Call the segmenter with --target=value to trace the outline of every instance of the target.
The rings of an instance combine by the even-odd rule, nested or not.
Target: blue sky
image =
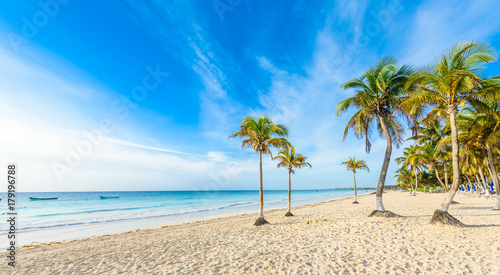
[[[358,186],[376,186],[386,142],[374,134],[371,154],[364,153],[364,142],[350,136],[342,143],[342,133],[350,112],[340,119],[335,116],[335,104],[353,93],[339,88],[342,83],[358,75],[384,54],[392,54],[403,64],[426,65],[457,41],[477,40],[490,42],[496,49],[500,49],[500,22],[497,15],[500,5],[497,1],[458,1],[451,5],[446,1],[247,1],[240,0],[195,1],[41,1],[4,1],[0,2],[0,95],[0,122],[3,128],[0,146],[2,163],[15,162],[19,164],[21,191],[154,190],[256,189],[258,185],[258,157],[253,151],[240,149],[240,141],[226,138],[237,130],[242,116],[268,114],[275,122],[287,125],[291,131],[290,139],[298,151],[308,156],[313,168],[300,170],[293,176],[293,186],[298,189],[350,187],[353,176],[338,164],[350,156],[365,159],[372,171],[358,173]],[[286,189],[286,172],[267,158],[264,163],[264,183],[266,189]],[[486,76],[499,75],[499,62],[487,66]],[[391,162],[387,184],[395,184],[392,176],[397,164]],[[402,150],[395,150],[393,160]]]

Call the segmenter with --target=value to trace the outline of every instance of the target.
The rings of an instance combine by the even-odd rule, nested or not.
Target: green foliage
[[[297,168],[308,167],[312,168],[311,164],[307,162],[306,163],[307,157],[304,156],[300,154],[296,154],[295,152],[295,148],[292,146],[287,149],[283,149],[279,151],[277,156],[272,159],[281,161],[277,164],[278,169],[280,167],[284,167],[288,169],[290,173],[295,173],[294,168]]]
[[[354,132],[355,136],[360,139],[365,137],[365,148],[368,153],[371,148],[371,143],[369,139],[374,128],[376,128],[380,134],[383,134],[380,119],[384,121],[388,128],[389,133],[393,142],[397,146],[402,143],[404,130],[401,119],[405,119],[408,122],[416,122],[412,116],[408,115],[406,111],[397,107],[401,104],[407,93],[405,86],[405,82],[413,72],[412,66],[404,65],[398,68],[396,60],[392,57],[385,56],[377,64],[363,73],[360,78],[356,78],[346,82],[341,87],[345,89],[355,89],[355,95],[340,102],[336,106],[337,116],[340,116],[351,108],[356,109],[356,113],[349,119],[344,131],[343,139],[345,139],[350,129]]]
[[[229,138],[240,137],[244,139],[242,143],[242,148],[250,148],[263,154],[269,154],[272,156],[270,149],[271,147],[282,148],[287,148],[291,145],[286,139],[288,136],[288,130],[284,125],[278,124],[274,124],[266,115],[258,118],[250,116],[246,116],[242,121],[239,131],[229,136]]]
[[[356,161],[356,158],[351,157],[348,159],[340,164],[346,166],[347,170],[356,173],[356,170],[365,170],[369,172],[370,171],[364,160],[362,160]]]

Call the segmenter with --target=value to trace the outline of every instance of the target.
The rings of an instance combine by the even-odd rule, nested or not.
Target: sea
[[[72,240],[111,234],[121,233],[139,229],[150,228],[229,216],[246,213],[256,213],[259,209],[259,190],[249,191],[150,191],[98,192],[18,192],[15,197],[16,225],[16,242],[18,246],[33,244]],[[292,190],[292,206],[298,206],[354,196],[354,190]],[[283,208],[287,207],[287,190],[265,190],[264,195],[264,210]],[[9,227],[7,222],[8,202],[6,193],[0,193],[0,210],[4,218],[0,225],[0,248],[7,248]],[[57,200],[31,200],[30,197],[57,197]],[[358,195],[366,194],[370,190],[359,190]]]

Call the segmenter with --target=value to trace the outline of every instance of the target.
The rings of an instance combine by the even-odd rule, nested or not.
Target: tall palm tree
[[[291,173],[295,174],[294,168],[312,167],[310,163],[306,162],[307,157],[300,154],[296,154],[294,146],[287,149],[280,150],[277,156],[273,158],[280,161],[276,167],[284,167],[288,169],[288,211],[284,216],[294,216],[291,212]]]
[[[400,157],[396,158],[396,162],[400,165],[406,166],[406,167],[410,166],[413,171],[413,173],[415,180],[415,188],[411,194],[415,196],[417,191],[418,185],[418,170],[420,170],[425,157],[421,152],[421,148],[415,145],[413,145],[404,149],[404,152],[402,157]]]
[[[356,161],[356,160],[355,156],[354,158],[350,157],[349,159],[340,164],[346,166],[347,170],[353,172],[354,188],[355,195],[354,199],[353,204],[358,204],[357,197],[357,190],[355,174],[356,174],[356,170],[365,170],[369,172],[370,171],[364,160],[362,160]]]
[[[385,137],[387,144],[385,155],[382,166],[377,188],[375,210],[369,216],[380,216],[391,217],[396,215],[393,213],[385,210],[382,201],[382,195],[391,156],[393,142],[397,147],[403,140],[402,135],[404,131],[402,124],[399,118],[404,117],[410,122],[412,122],[418,127],[413,118],[406,113],[403,109],[397,108],[406,94],[405,82],[413,71],[411,67],[407,65],[398,68],[395,58],[390,57],[383,57],[377,64],[364,72],[361,77],[350,80],[343,84],[341,88],[348,89],[355,89],[355,95],[340,102],[336,106],[337,112],[337,116],[340,116],[353,106],[357,111],[349,120],[345,128],[343,138],[345,139],[349,129],[353,130],[355,135],[359,138],[365,138],[366,151],[369,152],[371,148],[369,137],[374,128]]]
[[[456,122],[456,118],[458,111],[458,107],[467,103],[477,107],[484,106],[480,100],[484,97],[483,93],[477,92],[481,85],[482,79],[480,73],[482,63],[495,61],[494,50],[488,43],[464,42],[455,44],[436,61],[436,64],[422,67],[413,75],[407,83],[407,88],[414,85],[414,92],[405,102],[403,106],[408,109],[415,108],[420,108],[424,105],[429,105],[433,107],[428,116],[432,116],[445,111],[450,122],[452,153],[453,180],[452,185],[440,208],[435,211],[430,223],[449,224],[463,226],[463,224],[448,213],[449,207],[458,189],[460,179],[459,158],[459,148]]]
[[[270,154],[272,158],[271,147],[282,148],[288,148],[289,143],[286,139],[288,136],[288,130],[284,125],[278,124],[274,124],[266,115],[258,118],[250,116],[246,116],[241,123],[239,131],[233,134],[228,138],[239,137],[244,139],[242,143],[242,148],[249,148],[254,150],[259,153],[259,185],[260,207],[260,215],[254,224],[257,226],[269,223],[264,218],[263,180],[262,169],[262,154]]]

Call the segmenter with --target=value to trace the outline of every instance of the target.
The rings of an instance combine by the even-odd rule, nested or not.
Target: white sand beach
[[[403,216],[399,218],[368,218],[375,201],[374,195],[361,196],[358,205],[351,204],[352,198],[293,208],[294,217],[284,217],[284,209],[266,212],[266,218],[271,224],[258,227],[252,226],[257,214],[251,214],[146,230],[58,244],[20,248],[16,269],[4,265],[0,267],[0,274],[71,274],[75,273],[114,274],[309,274],[500,274],[500,211],[491,211],[494,200],[458,195],[455,200],[460,203],[452,206],[450,213],[466,224],[466,228],[453,228],[429,225],[430,217],[443,198],[444,194],[419,193],[416,197],[400,192],[389,192],[384,195],[384,202],[387,209]]]

